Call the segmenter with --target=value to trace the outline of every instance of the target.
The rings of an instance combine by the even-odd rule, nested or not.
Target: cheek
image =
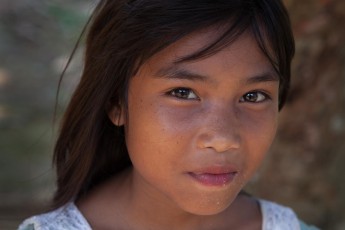
[[[126,127],[126,141],[128,150],[131,158],[134,164],[137,162],[141,165],[148,165],[152,168],[152,166],[158,167],[170,167],[180,159],[178,154],[181,154],[181,151],[177,151],[177,148],[181,148],[183,145],[182,141],[188,127],[184,125],[182,121],[176,117],[176,114],[158,103],[144,103],[139,100],[133,102],[128,106],[129,118]]]
[[[243,135],[246,143],[246,157],[245,164],[249,174],[252,175],[257,169],[260,165],[267,153],[275,137],[276,132],[277,128],[277,122],[278,112],[274,110],[268,110],[268,111],[259,115],[257,114],[253,115],[249,114],[243,118],[247,118],[245,123],[244,128],[245,135]]]

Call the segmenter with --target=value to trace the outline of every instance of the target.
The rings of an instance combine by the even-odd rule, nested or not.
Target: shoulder
[[[79,230],[91,230],[91,228],[83,216],[75,205],[75,204],[71,202],[63,206],[58,209],[39,215],[31,217],[27,219],[19,226],[18,230],[56,230],[60,229]]]
[[[264,200],[259,200],[262,216],[263,223],[262,224],[262,230],[271,230],[275,229],[284,230],[317,230],[317,228],[310,226],[305,225],[302,221],[299,220],[295,212],[291,208],[280,205],[276,203]]]

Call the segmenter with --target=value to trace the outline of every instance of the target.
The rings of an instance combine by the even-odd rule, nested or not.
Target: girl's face
[[[128,117],[122,116],[126,132],[126,142],[133,165],[132,179],[134,188],[142,194],[148,194],[162,204],[197,215],[212,215],[225,210],[233,201],[239,192],[252,176],[262,161],[274,138],[277,126],[279,80],[268,60],[259,49],[255,40],[250,33],[243,34],[233,43],[219,52],[206,58],[188,62],[176,63],[176,61],[204,47],[219,36],[218,30],[210,29],[205,31],[193,34],[177,42],[155,55],[142,65],[138,73],[130,80],[128,96]]]

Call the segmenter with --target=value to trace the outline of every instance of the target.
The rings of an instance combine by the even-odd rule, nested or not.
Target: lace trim
[[[262,230],[300,230],[300,226],[299,221],[295,213],[289,208],[279,205],[275,203],[263,200],[259,200],[262,214],[263,218],[263,223]]]
[[[31,229],[38,230],[55,230],[59,229],[78,230],[91,230],[91,228],[87,221],[83,216],[74,203],[71,202],[60,208],[51,212],[36,216],[30,218],[26,220],[20,225],[18,230],[27,230]],[[300,226],[298,218],[295,214],[290,208],[284,207],[275,203],[263,200],[259,200],[262,214],[263,220],[262,230],[300,230]]]
[[[75,204],[71,202],[60,208],[51,212],[36,216],[30,218],[26,220],[20,225],[18,230],[33,229],[29,227],[32,226],[34,230],[55,230],[59,229],[78,230],[91,230],[91,227],[75,205]]]

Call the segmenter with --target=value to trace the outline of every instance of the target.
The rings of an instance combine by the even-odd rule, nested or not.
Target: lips
[[[238,173],[234,168],[230,167],[209,167],[211,168],[207,168],[199,170],[195,172],[189,172],[188,174],[195,180],[203,185],[208,186],[224,186],[232,182]]]

